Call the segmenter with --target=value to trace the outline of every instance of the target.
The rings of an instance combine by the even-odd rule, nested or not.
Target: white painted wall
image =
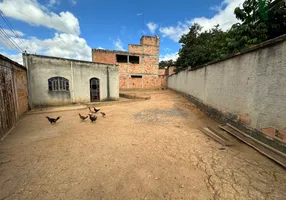
[[[258,129],[263,128],[272,127],[278,129],[282,129],[286,127],[286,41],[284,40],[250,52],[215,63],[206,66],[192,71],[182,71],[168,78],[168,87],[195,97],[202,101],[203,103],[222,111],[246,117],[250,120],[250,126]]]
[[[57,105],[73,103],[86,103],[90,102],[90,78],[98,78],[100,81],[100,100],[104,100],[108,98],[107,85],[107,69],[111,72],[109,73],[110,85],[110,98],[115,100],[119,99],[118,66],[103,64],[88,62],[42,56],[28,54],[23,57],[28,69],[29,79],[29,99],[31,106],[42,105]],[[48,79],[56,76],[60,76],[69,80],[70,90],[68,91],[48,91]]]

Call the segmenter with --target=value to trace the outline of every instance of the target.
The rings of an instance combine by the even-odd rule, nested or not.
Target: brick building
[[[167,79],[166,75],[165,70],[159,70],[159,57],[160,41],[159,37],[143,36],[140,40],[140,44],[128,44],[128,51],[105,50],[99,49],[92,49],[92,61],[97,62],[109,64],[114,64],[118,65],[119,69],[119,85],[120,89],[143,88],[149,89],[167,87]]]

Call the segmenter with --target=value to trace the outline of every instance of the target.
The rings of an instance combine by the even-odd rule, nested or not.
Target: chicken
[[[92,111],[90,107],[88,107],[90,112],[93,113],[95,113],[95,111]]]
[[[103,112],[100,112],[103,118],[104,117],[107,115]]]
[[[94,109],[94,112],[96,113],[101,110],[99,109],[95,109],[97,108],[93,107]]]
[[[83,120],[87,119],[89,117],[87,116],[82,116],[79,112],[79,117]]]
[[[47,116],[46,117],[52,125],[52,123],[56,123],[61,117],[59,116],[56,118],[51,118]]]
[[[97,120],[97,116],[93,116],[90,114],[89,113],[89,117],[91,121],[92,122],[93,122]]]

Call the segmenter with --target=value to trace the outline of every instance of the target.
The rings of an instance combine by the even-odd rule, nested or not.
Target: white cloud
[[[160,59],[158,60],[162,61],[166,61],[171,60],[176,61],[178,57],[178,52],[174,52],[176,53],[169,53],[164,55],[160,55]]]
[[[100,46],[96,49],[100,49],[104,50],[104,48]]]
[[[15,32],[13,33],[12,31],[8,29],[3,29],[6,33],[8,36],[15,36],[16,33],[16,36],[21,37],[25,35],[23,32],[16,30],[12,30]]]
[[[149,30],[153,35],[158,27],[158,25],[152,22],[150,22],[146,24]]]
[[[226,30],[230,28],[233,24],[238,22],[234,14],[234,9],[239,6],[245,1],[243,0],[224,0],[220,6],[218,8],[218,13],[214,16],[212,18],[208,18],[204,17],[195,18],[189,21],[189,23],[194,24],[192,23],[197,23],[203,26],[204,30],[207,30],[212,28],[216,25],[219,24],[222,29],[222,30]],[[222,9],[223,5],[225,5],[224,9]]]
[[[14,34],[11,30],[7,29],[3,29],[2,31],[3,31],[8,35],[9,39],[4,34],[0,34],[0,43],[4,48],[11,49],[15,48],[15,44],[19,49],[19,47],[25,49],[25,44],[23,44],[21,40],[18,38],[16,38],[16,36],[20,37],[26,35],[20,31],[14,30]]]
[[[48,9],[37,2],[37,0],[3,0],[0,4],[0,9],[6,16],[29,23],[29,24],[39,26],[41,25],[50,28],[52,28],[58,31],[71,34],[78,35],[80,34],[80,29],[78,19],[71,13],[67,11],[65,12],[61,12],[58,14],[48,11]]]
[[[116,41],[113,42],[114,45],[117,51],[118,50],[125,51],[124,47],[123,49],[123,44],[119,37],[118,37]]]
[[[20,64],[23,64],[22,54],[21,53],[13,55],[11,55],[5,52],[0,52],[0,54],[1,54],[16,62]]]
[[[24,33],[17,31],[17,33],[21,38],[21,42],[8,30],[6,30],[10,37],[19,45],[23,48],[25,43],[28,47],[27,52],[32,54],[36,53],[36,54],[59,57],[76,59],[81,60],[91,61],[91,48],[87,44],[86,40],[80,37],[79,36],[80,30],[77,18],[74,17],[74,15],[68,12],[61,12],[60,15],[56,15],[55,13],[49,12],[48,8],[44,7],[37,2],[37,0],[5,0],[2,2],[0,2],[0,10],[2,10],[6,16],[9,16],[15,19],[21,20],[31,24],[44,25],[49,28],[55,29],[61,32],[60,34],[56,32],[52,38],[40,39],[33,37],[26,36],[23,39]],[[15,52],[16,48],[10,44],[0,34],[0,42],[7,50],[1,50],[3,55],[5,55],[11,59],[16,61],[22,63],[22,58],[21,54],[13,54],[9,52]],[[19,19],[20,16],[25,14],[24,13],[28,15],[23,19]],[[13,8],[17,11],[10,10],[8,9]],[[50,23],[45,25],[44,21]],[[13,2],[18,2],[19,5],[17,5]],[[37,17],[42,19],[32,19]]]
[[[183,34],[184,34],[188,33],[189,29],[192,25],[192,24],[197,23],[203,26],[203,30],[206,30],[212,28],[216,25],[219,24],[222,29],[222,30],[226,30],[230,28],[233,24],[238,22],[234,14],[234,9],[239,6],[245,1],[243,0],[224,0],[219,6],[215,6],[210,9],[212,9],[217,11],[217,15],[216,13],[212,18],[200,17],[191,19],[184,22],[185,23],[179,22],[176,26],[172,26],[162,27],[159,29],[163,37],[168,37],[173,40],[177,42]]]
[[[168,37],[173,40],[177,42],[181,37],[184,34],[188,33],[190,25],[188,22],[185,24],[178,22],[177,26],[173,27],[175,26],[164,27],[160,27],[159,31],[160,31],[163,37]]]
[[[77,4],[77,0],[71,0],[71,2],[74,6],[75,5]]]
[[[33,53],[50,56],[60,57],[65,58],[69,58],[81,60],[91,61],[91,48],[89,47],[84,39],[74,35],[65,33],[55,33],[54,37],[42,40],[39,39],[35,37],[30,37],[32,38],[26,39],[22,38],[22,40],[26,44],[27,44],[29,48],[27,50],[28,53]],[[6,53],[7,57],[11,58],[13,60],[17,61],[19,55],[8,54]],[[10,46],[10,50],[15,50],[15,48],[11,47]],[[12,38],[15,40],[15,38],[11,37]],[[1,39],[0,42],[1,44]]]
[[[49,0],[48,6],[51,7],[53,7],[60,4],[60,0]]]

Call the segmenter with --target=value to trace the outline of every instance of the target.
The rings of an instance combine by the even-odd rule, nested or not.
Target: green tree
[[[190,29],[189,33],[182,36],[179,42],[183,45],[179,52],[179,57],[177,61],[177,70],[181,70],[179,69],[190,66],[193,67],[204,64],[204,63],[215,60],[227,55],[228,51],[226,47],[226,33],[221,30],[218,25],[211,29],[206,31],[202,32],[202,27],[198,24],[194,24]]]
[[[246,0],[241,7],[237,7],[234,11],[235,16],[240,22],[232,26],[229,30],[225,32],[220,29],[218,25],[211,29],[206,31],[202,31],[202,27],[198,24],[194,24],[189,30],[189,32],[181,37],[179,42],[183,45],[179,51],[179,57],[176,62],[177,70],[190,66],[195,67],[211,61],[217,60],[229,54],[239,52],[244,49],[265,41],[265,40],[274,38],[283,34],[286,34],[286,6],[284,0]]]
[[[164,69],[166,67],[171,66],[175,66],[176,62],[171,59],[172,60],[164,61],[160,61],[159,64],[159,69]]]
[[[286,33],[286,11],[285,2],[282,0],[245,0],[242,8],[237,7],[234,12],[236,16],[241,22],[234,25],[232,27],[228,32],[228,47],[230,52],[236,52],[240,51],[245,48],[255,45],[264,41],[268,39],[271,39]]]

